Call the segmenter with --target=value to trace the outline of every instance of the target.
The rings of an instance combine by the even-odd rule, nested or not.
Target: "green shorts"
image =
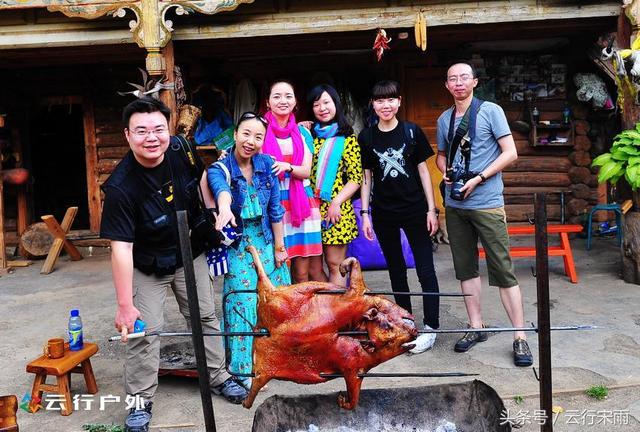
[[[489,285],[504,288],[508,288],[518,285],[509,251],[509,239],[507,230],[506,215],[503,207],[490,209],[470,210],[446,207],[446,225],[457,279],[463,281],[475,278],[479,276],[478,238],[486,253],[488,272]]]

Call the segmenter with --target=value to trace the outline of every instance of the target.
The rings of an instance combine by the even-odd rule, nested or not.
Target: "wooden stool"
[[[83,348],[78,351],[70,351],[68,344],[65,344],[65,351],[64,356],[58,359],[51,359],[44,355],[30,362],[26,368],[26,372],[36,374],[32,390],[32,400],[36,397],[42,399],[42,392],[50,392],[64,396],[64,406],[61,407],[61,415],[65,416],[70,415],[73,410],[72,400],[69,386],[71,373],[82,373],[84,376],[88,393],[93,394],[98,392],[97,386],[90,361],[90,357],[98,351],[98,346],[93,343],[89,343],[85,342]],[[57,383],[53,385],[46,384],[46,379],[49,374],[57,378]]]
[[[82,256],[75,246],[66,238],[77,213],[79,207],[69,207],[66,211],[61,225],[58,223],[54,216],[50,215],[46,215],[41,217],[54,238],[54,240],[40,273],[45,274],[51,273],[62,249],[65,249],[73,261],[81,260]]]

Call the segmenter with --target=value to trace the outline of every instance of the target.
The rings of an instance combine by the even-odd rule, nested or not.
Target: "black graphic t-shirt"
[[[363,130],[357,141],[362,144],[363,168],[371,170],[373,179],[371,206],[374,217],[380,219],[386,219],[409,218],[426,214],[427,205],[417,166],[426,160],[434,154],[423,132],[418,126],[411,124],[409,129],[414,133],[413,140],[407,132],[402,121],[393,130],[385,132],[379,130],[377,126]]]
[[[131,152],[126,155],[103,186],[105,194],[101,226],[101,238],[117,241],[133,243],[133,266],[147,274],[155,273],[159,275],[171,274],[183,264],[179,249],[178,233],[175,209],[177,205],[170,167],[174,167],[175,183],[182,185],[180,195],[188,212],[188,219],[191,224],[198,213],[199,199],[197,188],[200,176],[204,168],[201,162],[197,159],[197,178],[183,156],[170,148],[165,154],[164,162],[153,168],[146,168],[139,164]],[[196,236],[191,236],[192,256],[198,257],[203,251],[202,240]]]

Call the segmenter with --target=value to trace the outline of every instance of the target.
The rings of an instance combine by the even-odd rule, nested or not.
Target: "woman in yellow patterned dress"
[[[354,209],[351,202],[352,195],[358,191],[362,180],[362,170],[360,148],[352,128],[346,120],[339,95],[335,89],[328,85],[318,85],[310,91],[308,101],[313,105],[313,112],[316,120],[312,129],[314,140],[314,152],[310,179],[314,194],[321,202],[323,256],[329,271],[328,278],[323,269],[322,256],[312,257],[310,264],[310,275],[313,280],[328,281],[342,286],[346,283],[339,271],[339,265],[345,259],[348,244],[358,236],[358,230]]]

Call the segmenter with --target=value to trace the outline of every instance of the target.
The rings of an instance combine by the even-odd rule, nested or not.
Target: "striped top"
[[[291,214],[290,210],[291,206],[289,199],[289,186],[290,174],[285,172],[284,179],[280,180],[281,201],[285,211],[283,219],[284,239],[288,254],[290,258],[322,255],[321,219],[318,200],[314,198],[313,193],[309,179],[302,180],[311,208],[311,214],[298,227],[294,227],[291,223]],[[283,156],[283,161],[291,164],[293,148],[291,138],[282,139],[276,138]],[[304,151],[310,155],[313,142],[311,135],[308,130],[301,128],[302,135],[305,142]]]

